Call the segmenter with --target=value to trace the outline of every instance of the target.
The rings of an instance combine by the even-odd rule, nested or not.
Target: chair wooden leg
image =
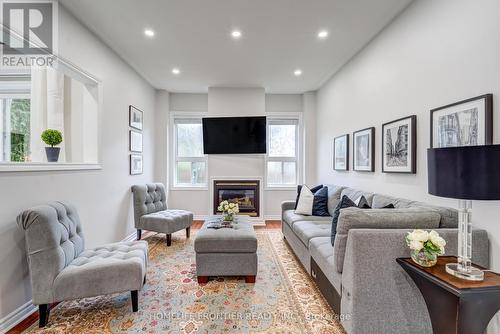
[[[186,238],[190,238],[190,227],[189,227],[187,228],[186,229]]]
[[[142,232],[142,230],[141,229],[137,229],[137,240],[141,240]]]
[[[255,283],[256,279],[256,276],[254,275],[250,275],[245,277],[245,282],[248,283]]]
[[[46,326],[48,322],[49,314],[49,305],[47,304],[42,304],[40,305],[39,306],[39,327],[42,328]]]
[[[131,291],[131,295],[132,305],[133,312],[137,312],[138,310],[138,290],[133,290],[135,291]]]
[[[208,276],[197,276],[197,280],[199,284],[207,283],[209,278]]]
[[[172,240],[172,236],[171,234],[167,234],[166,237],[167,246],[171,246]]]
[[[146,283],[146,276],[145,274],[143,281],[143,285],[147,284]]]

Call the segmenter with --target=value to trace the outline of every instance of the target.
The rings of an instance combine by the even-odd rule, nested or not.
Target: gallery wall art
[[[382,172],[389,173],[389,172],[400,173],[416,173],[416,115],[410,116],[386,123],[382,125]]]
[[[135,154],[143,152],[143,112],[139,109],[129,104],[129,123],[128,126],[133,129],[129,129],[129,151],[136,152],[129,155],[129,171],[130,175],[138,175],[143,173],[143,154]]]
[[[366,129],[360,130],[353,133],[353,170],[358,171],[362,171],[375,172],[375,130],[374,126]]]
[[[431,148],[459,147],[464,146],[489,145],[493,143],[493,98],[492,93],[480,96],[437,108],[431,110]]]
[[[341,171],[345,171],[349,170],[349,133],[341,136],[334,138],[333,149],[333,166],[334,170]]]

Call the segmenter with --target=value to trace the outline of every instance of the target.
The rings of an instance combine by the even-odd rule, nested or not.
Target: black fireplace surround
[[[214,196],[213,210],[214,214],[218,214],[217,208],[222,201],[226,200],[229,202],[237,203],[239,206],[240,215],[246,215],[252,217],[259,217],[260,215],[259,205],[260,195],[260,180],[214,180],[213,186]]]

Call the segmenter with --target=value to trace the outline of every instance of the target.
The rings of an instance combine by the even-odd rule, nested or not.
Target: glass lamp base
[[[484,272],[474,267],[471,267],[471,271],[470,272],[466,272],[459,270],[459,264],[457,263],[449,263],[447,264],[446,265],[446,272],[452,275],[465,280],[478,281],[483,281],[484,279]]]

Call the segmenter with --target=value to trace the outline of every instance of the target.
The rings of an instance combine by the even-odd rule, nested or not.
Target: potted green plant
[[[60,152],[60,148],[53,146],[60,144],[63,140],[62,134],[60,131],[52,129],[47,129],[41,133],[41,138],[47,145],[51,146],[45,148],[48,163],[49,162],[57,162],[59,157]]]

